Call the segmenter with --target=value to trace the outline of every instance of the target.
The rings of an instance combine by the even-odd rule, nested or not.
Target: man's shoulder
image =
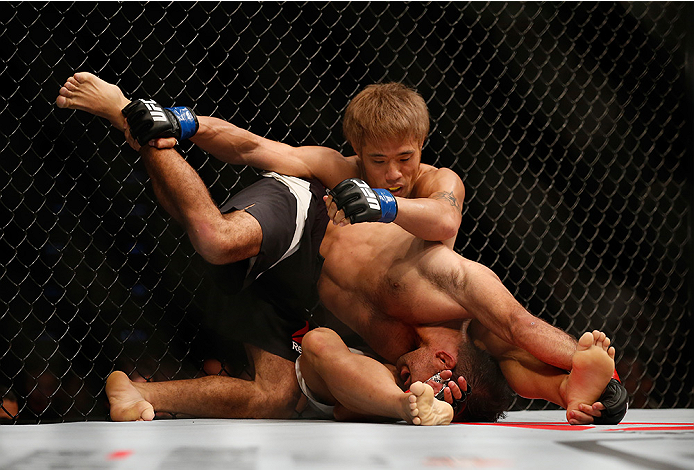
[[[449,178],[460,179],[457,173],[449,168],[445,167],[437,167],[430,165],[422,163],[420,166],[420,173],[419,178]]]
[[[360,176],[360,167],[356,156],[346,157],[336,150],[325,147],[313,146],[299,147],[309,165],[311,175],[320,180],[324,186],[331,188],[346,179]]]
[[[459,175],[449,168],[439,168],[425,164],[421,164],[419,173],[415,184],[414,191],[415,197],[426,197],[438,192],[455,192],[463,190],[463,184]]]

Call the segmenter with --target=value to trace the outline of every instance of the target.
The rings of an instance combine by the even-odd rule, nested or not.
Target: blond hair
[[[370,84],[356,96],[352,100],[347,107],[343,123],[343,132],[345,137],[357,153],[367,141],[373,142],[386,141],[394,139],[412,139],[421,145],[429,133],[429,113],[425,102],[421,95],[414,90],[400,83]]]

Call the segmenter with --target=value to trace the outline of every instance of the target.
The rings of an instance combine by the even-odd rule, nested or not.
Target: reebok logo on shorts
[[[292,334],[292,349],[296,351],[301,354],[302,352],[301,343],[305,334],[309,331],[309,325],[306,320],[304,327]]]

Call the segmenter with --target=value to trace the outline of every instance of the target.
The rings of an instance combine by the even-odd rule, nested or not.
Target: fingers
[[[462,395],[462,390],[463,390],[467,391],[468,387],[467,380],[462,376],[458,378],[458,386],[461,391],[461,397]]]
[[[444,399],[447,403],[452,404],[454,399],[458,400],[462,399],[463,395],[463,390],[467,390],[467,382],[463,377],[459,377],[457,383],[453,381],[449,381],[446,385],[444,392]],[[441,372],[442,377],[443,379],[443,372]]]
[[[174,148],[178,143],[177,139],[172,137],[170,138],[162,138],[154,139],[149,142],[149,145],[155,148],[160,149],[167,149]]]
[[[605,410],[605,406],[600,402],[596,402],[592,405],[580,404],[578,410],[574,410],[570,411],[567,417],[570,424],[593,424],[594,418],[598,418],[602,416],[602,411]]]
[[[463,397],[463,390],[467,390],[467,382],[463,377],[459,377],[457,382],[449,381],[447,385],[447,389],[451,391],[450,392],[452,397],[458,400]]]
[[[582,424],[589,424],[593,423],[593,417],[590,415],[578,410],[571,410],[568,415],[568,420],[569,424],[575,425]]]
[[[601,402],[597,402],[592,405],[582,404],[579,405],[579,410],[587,415],[594,417],[602,417],[602,411],[606,408]]]
[[[126,138],[126,140],[128,143],[134,150],[139,151],[141,147],[135,138],[133,138],[130,132],[130,129],[126,121],[124,133]]]
[[[448,385],[444,390],[444,401],[452,405],[453,403],[453,397],[451,388]],[[449,382],[452,383],[454,382]]]
[[[442,380],[446,381],[450,379],[453,375],[452,371],[448,370],[444,370],[439,373],[439,374]]]
[[[345,214],[343,210],[338,210],[337,206],[334,202],[332,196],[324,196],[324,199],[328,213],[329,218],[331,219],[334,225],[345,226],[351,224],[351,221],[345,217]]]
[[[148,142],[149,146],[159,149],[169,149],[174,148],[178,143],[176,138],[171,137],[169,138],[162,138],[154,139]],[[134,150],[139,151],[141,147],[139,143],[132,135],[130,131],[130,128],[126,121],[124,133],[128,143]]]

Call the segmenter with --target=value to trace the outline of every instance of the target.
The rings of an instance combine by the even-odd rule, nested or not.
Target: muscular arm
[[[248,165],[265,170],[305,178],[316,178],[326,187],[333,188],[345,179],[362,176],[355,156],[346,158],[336,151],[326,147],[314,146],[295,147],[261,137],[218,118],[203,116],[198,116],[199,130],[190,140],[219,160],[236,165]],[[461,208],[464,197],[464,186],[456,173],[448,169],[436,169],[425,165],[427,169],[417,181],[411,198],[398,198],[398,215],[395,222],[409,232],[425,240],[443,241],[452,249],[461,221]],[[173,139],[161,139],[158,147],[163,148],[173,146]],[[338,211],[334,209],[331,215]]]
[[[431,170],[421,177],[415,188],[413,199],[397,198],[398,206],[398,214],[394,222],[406,230],[419,238],[430,241],[443,241],[449,248],[453,247],[462,219],[462,206],[465,194],[465,189],[461,180],[455,172],[446,168]]]
[[[476,263],[449,252],[448,256],[454,256],[458,258],[432,260],[444,266],[454,262],[456,267],[453,272],[450,293],[464,310],[467,316],[474,318],[503,341],[523,350],[545,363],[566,371],[571,370],[573,356],[576,349],[575,339],[539,318],[534,316],[522,307],[491,270],[478,263]]]
[[[528,352],[502,340],[475,320],[470,325],[468,332],[477,347],[486,351],[497,361],[509,385],[516,393],[525,398],[541,398],[566,408],[567,404],[564,396],[560,393],[562,381],[566,378],[567,374],[565,370],[550,365],[541,361]]]
[[[461,207],[464,196],[464,186],[457,174],[447,168],[437,169],[428,165],[421,165],[422,169],[416,178],[414,187],[407,198],[401,197],[394,197],[397,204],[396,212],[389,192],[382,193],[387,195],[381,202],[381,211],[385,202],[389,206],[386,212],[390,214],[397,213],[394,219],[389,217],[388,221],[398,225],[411,234],[425,241],[441,241],[452,250],[461,221]],[[332,195],[326,198],[328,213],[333,222],[343,226],[354,222],[375,221],[384,213],[379,211],[375,217],[369,218],[367,206],[368,200],[362,187],[361,192],[358,186],[364,183],[350,181],[336,188],[334,200]],[[358,209],[363,212],[357,217]],[[337,209],[344,206],[344,210]],[[358,205],[353,202],[358,200]]]
[[[230,123],[214,117],[198,116],[200,128],[190,140],[219,160],[236,165],[248,165],[261,169],[291,176],[306,178],[316,178],[326,187],[332,188],[344,179],[357,176],[357,167],[337,151],[325,147],[311,146],[295,147],[261,137]]]

